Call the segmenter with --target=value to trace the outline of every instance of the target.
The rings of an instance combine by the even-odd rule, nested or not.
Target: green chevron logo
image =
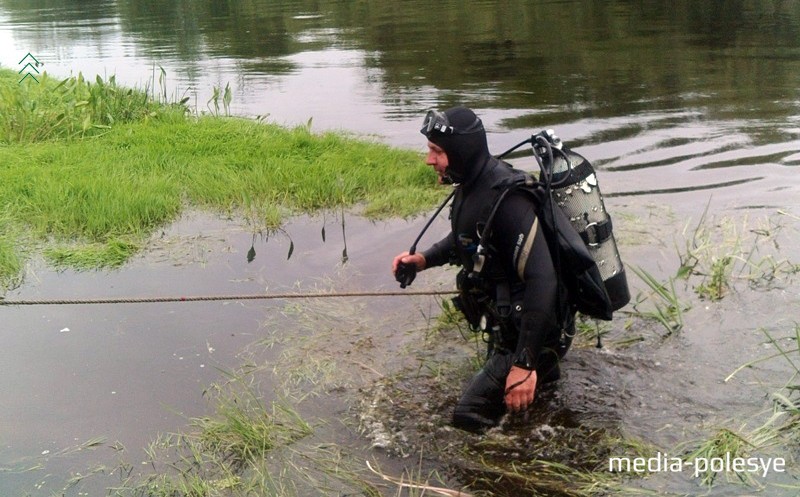
[[[29,77],[38,83],[40,83],[34,74],[39,74],[37,67],[42,64],[29,52],[19,63],[21,66],[26,60],[28,61],[22,68],[18,73],[19,74],[25,73],[21,80],[20,78],[19,84],[22,84],[23,81]]]

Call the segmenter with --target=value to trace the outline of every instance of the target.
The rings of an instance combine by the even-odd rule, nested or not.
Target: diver
[[[518,171],[489,153],[485,128],[478,116],[467,107],[454,107],[444,111],[429,111],[420,132],[428,138],[426,163],[436,171],[440,184],[453,184],[454,196],[450,212],[451,232],[441,240],[422,252],[404,252],[393,258],[392,271],[399,279],[410,267],[413,273],[449,263],[463,267],[456,278],[459,296],[453,301],[474,329],[481,329],[488,337],[487,359],[481,370],[470,380],[454,410],[453,426],[470,431],[480,431],[497,425],[505,412],[521,412],[533,402],[537,387],[560,378],[559,362],[569,348],[574,331],[574,310],[570,307],[563,288],[558,282],[553,262],[530,197],[519,192],[512,193],[499,203],[492,224],[486,258],[476,253],[481,231],[500,192],[498,185],[506,184]]]

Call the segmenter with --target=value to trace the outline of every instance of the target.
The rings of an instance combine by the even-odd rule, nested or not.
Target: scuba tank
[[[583,240],[587,247],[599,270],[612,305],[612,310],[618,310],[631,300],[625,272],[613,233],[611,219],[605,207],[594,168],[586,158],[564,146],[560,139],[549,129],[532,137],[534,153],[541,161],[542,174],[548,177],[554,202],[559,206]]]

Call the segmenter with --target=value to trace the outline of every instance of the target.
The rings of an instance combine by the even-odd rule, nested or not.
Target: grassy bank
[[[334,133],[316,134],[306,127],[290,129],[243,119],[190,115],[180,104],[168,104],[146,91],[122,89],[111,80],[91,82],[80,77],[63,80],[42,77],[40,83],[25,80],[20,86],[15,72],[0,70],[0,212],[0,280],[6,288],[18,278],[24,262],[38,246],[53,263],[82,267],[119,266],[139,249],[145,238],[157,228],[175,219],[186,208],[211,209],[243,217],[257,229],[278,227],[289,214],[323,209],[359,206],[364,214],[372,217],[413,215],[430,207],[443,193],[433,188],[434,176],[415,153]]]

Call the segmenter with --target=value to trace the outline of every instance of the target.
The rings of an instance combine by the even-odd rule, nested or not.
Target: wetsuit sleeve
[[[538,358],[545,345],[558,338],[560,331],[557,308],[559,304],[557,277],[547,244],[532,202],[524,193],[510,194],[500,206],[495,220],[491,237],[492,244],[506,273],[512,281],[521,281],[524,285],[523,309],[520,318],[519,336],[514,357],[516,365],[532,369],[536,367]]]
[[[422,253],[426,260],[426,268],[434,267],[443,265],[453,260],[455,245],[455,237],[451,231],[447,236],[424,251]]]

